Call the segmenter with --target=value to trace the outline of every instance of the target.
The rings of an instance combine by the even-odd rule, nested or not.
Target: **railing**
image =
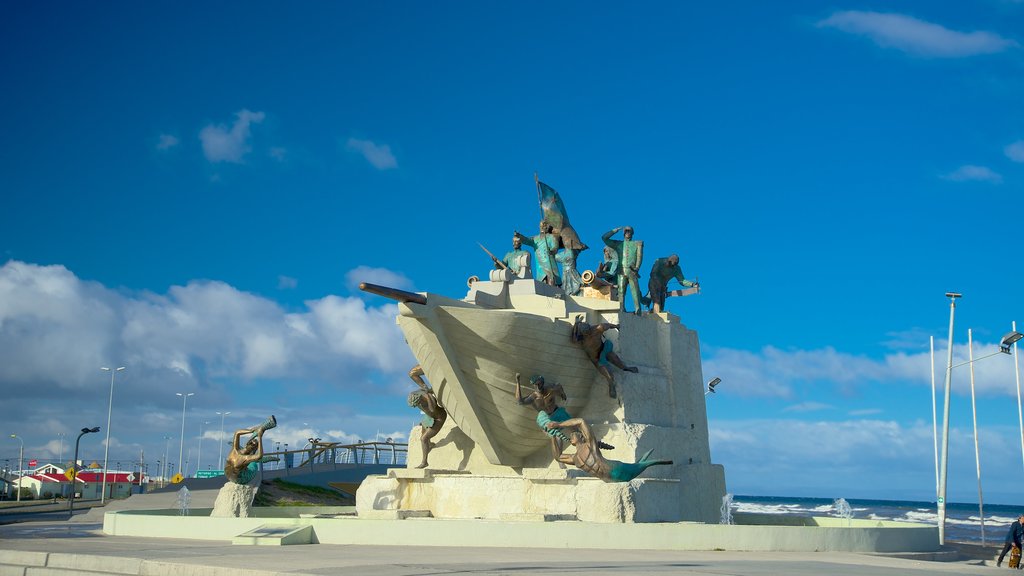
[[[320,442],[301,449],[265,453],[262,466],[264,470],[284,470],[306,467],[310,468],[346,464],[382,464],[404,466],[406,461],[408,445],[404,443],[372,442],[348,444]]]

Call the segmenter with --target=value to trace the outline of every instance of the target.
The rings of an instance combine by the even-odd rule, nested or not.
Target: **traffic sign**
[[[171,482],[176,484],[182,482],[184,478],[183,477],[180,473],[176,473],[171,479]]]
[[[68,468],[64,474],[67,479],[71,481],[74,481],[76,475],[76,471],[74,467],[73,466]]]
[[[128,482],[134,482],[136,478],[134,474],[132,473],[130,473],[127,477]]]
[[[217,477],[225,475],[224,474],[223,470],[201,470],[196,472],[196,478],[212,478]]]

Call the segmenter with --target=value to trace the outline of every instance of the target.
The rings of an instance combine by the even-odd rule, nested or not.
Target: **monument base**
[[[566,520],[606,523],[678,522],[684,520],[679,503],[682,487],[679,479],[639,478],[630,482],[610,483],[583,475],[577,470],[524,469],[521,476],[480,475],[457,471],[429,469],[390,469],[387,475],[366,477],[356,493],[356,508],[359,516],[365,518],[381,518],[410,514],[449,519],[481,519],[541,521]]]
[[[259,487],[259,481],[255,480],[249,484],[244,485],[228,481],[220,490],[211,513],[211,517],[231,518],[246,518],[250,516],[252,511],[252,504]]]

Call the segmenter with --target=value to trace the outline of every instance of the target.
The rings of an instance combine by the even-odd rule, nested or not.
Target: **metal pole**
[[[63,438],[67,435],[61,431],[58,435],[60,441],[60,445],[58,463],[63,467]]]
[[[201,458],[203,439],[203,427],[211,423],[207,421],[200,425],[199,448],[198,447],[197,466],[196,470],[197,472],[201,470]]]
[[[940,465],[940,486],[937,501],[939,544],[944,546],[946,511],[945,499],[947,485],[948,463],[948,447],[950,403],[950,394],[951,384],[953,332],[956,301],[962,295],[954,293],[947,293],[946,296],[950,298],[950,317],[948,339],[948,350],[947,365],[945,377],[944,404],[943,435]]]
[[[179,474],[183,474],[182,463],[183,465],[183,445],[184,437],[185,419],[187,399],[190,396],[194,395],[194,393],[188,393],[186,394],[180,393],[175,394],[183,398],[183,406],[182,417],[181,434],[179,450],[179,459],[178,466]]]
[[[108,407],[108,417],[106,429],[106,437],[104,453],[103,475],[101,495],[101,504],[105,503],[107,483],[107,474],[111,419],[112,407],[112,401],[114,386],[115,373],[121,371],[126,368],[123,366],[115,369],[107,367],[101,367],[100,370],[111,372],[111,380]]]
[[[974,434],[974,441],[976,457],[976,465],[978,485],[979,511],[982,539],[982,545],[985,545],[985,529],[983,509],[982,484],[981,480],[980,461],[976,412],[974,368],[972,330],[968,329],[970,377],[972,408],[972,414]]]
[[[936,401],[935,361],[934,352],[934,337],[930,335],[931,378],[932,388],[933,439],[934,449],[935,481],[936,493],[938,497],[939,485],[939,464],[938,441],[937,424]]]
[[[23,450],[24,446],[23,439],[19,437],[15,434],[11,434],[10,437],[16,439],[20,442],[19,459],[19,467],[18,484],[16,498],[19,503],[21,500],[21,490],[23,486]]]
[[[223,447],[224,433],[223,431],[224,427],[224,420],[225,416],[231,414],[230,410],[225,412],[217,412],[217,414],[221,416],[221,422],[219,440],[218,444],[219,448],[218,453],[218,465],[220,465],[224,462],[222,454]]]
[[[170,437],[165,435],[165,452],[161,474],[162,485],[166,486],[167,473],[168,469],[168,450]]]
[[[73,513],[73,506],[75,498],[78,469],[73,467],[78,466],[78,458],[80,442],[83,435],[89,433],[89,429],[83,429],[76,440],[75,453],[74,459],[72,465],[74,471],[70,480],[71,484],[71,488],[69,502],[69,518]]]
[[[1013,342],[1013,353],[1018,404],[1018,413],[1021,435],[1022,459],[1024,459],[1024,415],[1022,415],[1021,390],[1020,381],[1020,374],[1018,362],[1017,342]],[[1016,322],[1012,321],[1012,330],[1016,333]]]

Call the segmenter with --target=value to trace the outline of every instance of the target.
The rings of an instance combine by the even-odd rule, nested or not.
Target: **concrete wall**
[[[201,516],[202,510],[193,510],[191,516],[175,516],[172,511],[125,511],[106,513],[103,531],[109,535],[231,541],[236,536],[270,522],[275,525],[311,525],[314,532],[313,541],[323,544],[388,545],[401,542],[429,546],[493,546],[533,548],[598,548],[621,549],[767,551],[930,552],[939,550],[937,527],[918,524],[825,518],[814,518],[818,526],[775,526],[666,523],[603,524],[584,522],[526,522],[487,520],[449,520],[414,517],[406,520],[373,520],[354,517],[324,518],[213,518]],[[287,514],[286,509],[277,509],[276,514]]]

